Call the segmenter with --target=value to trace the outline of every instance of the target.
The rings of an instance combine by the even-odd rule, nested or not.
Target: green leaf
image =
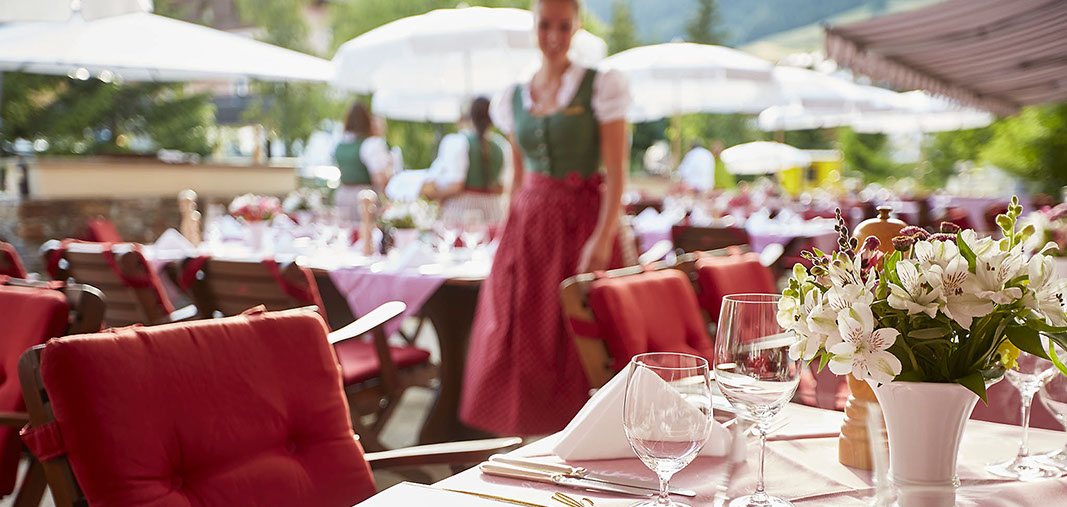
[[[1049,325],[1045,320],[1037,317],[1030,317],[1026,319],[1026,326],[1044,333],[1067,333],[1067,327],[1058,327]]]
[[[921,340],[926,340],[944,337],[949,334],[949,331],[943,328],[934,327],[932,328],[928,328],[916,330],[909,332],[908,337]]]
[[[831,358],[829,353],[823,353],[821,356],[819,366],[818,364],[817,372],[821,372]]]
[[[1059,358],[1055,350],[1055,346],[1050,345],[1048,353],[1050,359],[1059,371],[1065,375],[1067,375],[1067,365],[1064,365]]]
[[[957,234],[957,245],[962,256],[967,260],[970,273],[976,273],[976,255],[966,242],[962,238],[963,234]]]
[[[973,373],[955,380],[955,382],[967,388],[976,394],[983,402],[987,403],[986,394],[985,379],[981,372],[975,372]]]
[[[921,382],[925,380],[916,370],[910,370],[902,372],[895,377],[894,381]]]
[[[812,252],[815,256],[819,257],[823,257],[827,255],[826,254],[816,247],[812,247]]]
[[[1014,345],[1023,351],[1045,359],[1050,359],[1042,345],[1039,332],[1031,328],[1023,326],[1010,326],[1005,329],[1005,334],[1011,342]]]

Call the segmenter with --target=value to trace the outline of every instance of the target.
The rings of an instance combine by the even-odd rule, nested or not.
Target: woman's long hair
[[[489,143],[487,136],[488,131],[492,126],[492,122],[489,115],[489,110],[490,102],[488,98],[481,96],[473,100],[470,107],[470,118],[479,140],[479,148],[482,164],[482,169],[485,182],[488,189],[493,185],[490,179],[490,170],[489,166],[490,162]]]
[[[347,115],[345,123],[345,131],[353,134],[360,138],[366,138],[372,136],[372,125],[370,113],[362,103],[357,102],[352,106]]]

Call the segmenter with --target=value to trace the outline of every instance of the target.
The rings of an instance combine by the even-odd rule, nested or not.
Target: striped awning
[[[1067,0],[951,0],[925,8],[826,29],[826,51],[830,58],[858,73],[889,82],[901,89],[925,89],[1003,115],[1015,114],[1022,106],[1067,100]]]

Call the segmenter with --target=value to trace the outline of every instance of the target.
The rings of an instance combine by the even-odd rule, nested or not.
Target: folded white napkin
[[[629,369],[625,369],[606,384],[594,395],[561,433],[553,449],[554,454],[566,460],[590,460],[626,458],[635,456],[623,429],[623,407]],[[699,455],[706,456],[724,456],[730,451],[731,433],[713,420],[711,433]],[[679,413],[689,414],[693,417],[704,417],[696,409],[687,403],[671,388],[656,375],[646,372],[648,382],[642,382],[644,388],[654,390],[660,396],[671,396],[677,398],[680,410],[673,413],[671,418],[677,418]]]
[[[240,222],[230,215],[224,215],[218,219],[218,225],[221,235],[224,240],[239,240],[243,238],[243,228]]]
[[[156,252],[179,252],[185,254],[196,254],[197,248],[177,230],[172,228],[167,228],[161,235],[153,245]]]

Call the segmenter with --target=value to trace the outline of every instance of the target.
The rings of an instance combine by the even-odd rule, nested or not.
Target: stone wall
[[[111,218],[124,240],[143,243],[152,243],[166,228],[178,228],[180,219],[176,197],[72,199],[36,199],[24,200],[0,195],[0,240],[14,244],[29,270],[39,272],[44,268],[39,253],[40,246],[49,239],[85,238],[85,225],[87,220],[99,216]],[[209,202],[201,198],[200,209],[205,209]],[[221,199],[217,201],[229,203],[229,199]]]

